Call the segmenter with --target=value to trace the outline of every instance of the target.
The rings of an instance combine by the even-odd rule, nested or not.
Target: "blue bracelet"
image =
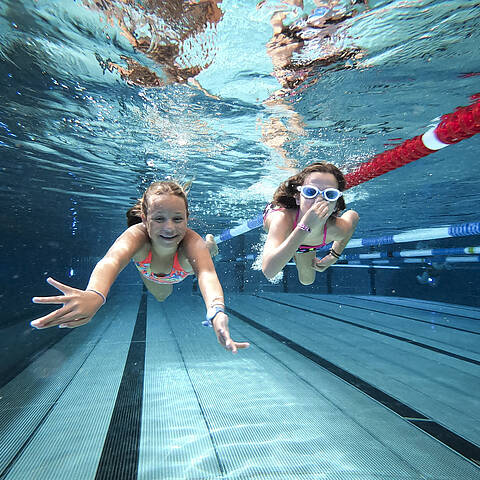
[[[94,289],[88,289],[85,291],[91,291],[95,293],[101,297],[103,302],[102,304],[103,306],[106,302],[106,297],[100,292]]]

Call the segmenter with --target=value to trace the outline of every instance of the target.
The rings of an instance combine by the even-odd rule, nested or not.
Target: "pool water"
[[[56,294],[44,280],[49,276],[83,289],[94,266],[125,227],[125,213],[152,180],[170,178],[193,182],[189,196],[190,226],[201,234],[220,235],[259,215],[280,182],[315,160],[331,161],[347,174],[377,155],[429,130],[444,115],[479,101],[480,1],[244,1],[103,1],[5,0],[0,6],[0,148],[3,263],[0,326],[0,479],[267,479],[432,479],[480,479],[479,319],[480,314],[478,134],[345,191],[346,204],[360,214],[360,222],[345,256],[308,286],[299,284],[294,264],[287,265],[275,281],[268,281],[258,268],[265,235],[258,227],[220,242],[215,266],[225,292],[232,338],[252,345],[234,356],[222,350],[210,328],[202,326],[205,310],[195,278],[188,278],[161,304],[145,291],[133,264],[120,273],[105,305],[88,325],[67,332],[59,329],[34,330],[29,322],[52,309],[31,303],[31,297]]]

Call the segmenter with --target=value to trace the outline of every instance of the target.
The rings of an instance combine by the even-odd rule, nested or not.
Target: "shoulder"
[[[138,247],[132,257],[133,261],[140,261],[144,260],[147,256],[151,248],[150,238],[149,237],[146,229],[142,222],[141,224],[136,224],[130,227],[125,231],[125,235],[129,237],[134,244]]]
[[[293,225],[294,223],[297,210],[295,209],[289,209],[281,207],[272,207],[266,214],[264,221],[264,229],[268,232],[272,228],[287,228],[293,229]]]
[[[297,209],[284,209],[286,210],[273,211],[270,213],[264,224],[264,229],[267,233],[267,238],[263,250],[277,247],[292,233],[297,212]]]
[[[208,251],[208,249],[204,240],[198,233],[193,230],[188,229],[179,247],[179,254],[184,255],[188,258],[195,254],[199,252]]]
[[[346,210],[342,215],[333,218],[332,226],[335,230],[335,234],[336,233],[342,236],[346,236],[354,231],[358,223],[360,217],[356,211],[352,210]]]
[[[191,229],[187,228],[187,230],[181,245],[185,247],[188,246],[192,246],[194,247],[200,245],[204,246],[204,242],[205,243],[203,239],[198,233]]]
[[[137,255],[141,255],[147,243],[149,244],[149,238],[143,226],[135,225],[126,229],[115,241],[106,253],[105,257],[116,260],[120,259],[126,262],[133,258],[136,259]],[[139,260],[143,260],[146,257],[144,257]]]
[[[344,221],[357,224],[359,220],[359,215],[356,211],[352,210],[347,210],[339,217],[338,218],[342,219]]]
[[[185,236],[180,245],[178,251],[180,264],[186,266],[189,270],[193,268],[194,271],[197,276],[201,272],[214,270],[213,263],[211,256],[205,241],[200,235],[191,229],[187,229]]]

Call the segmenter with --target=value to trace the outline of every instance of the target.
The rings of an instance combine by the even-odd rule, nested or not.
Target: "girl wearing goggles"
[[[345,179],[340,170],[332,164],[319,162],[308,166],[299,173],[291,177],[277,188],[272,201],[264,210],[264,228],[268,233],[263,252],[262,270],[267,278],[272,278],[279,273],[292,257],[295,261],[300,282],[305,285],[313,284],[317,271],[322,272],[337,261],[354,232],[359,218],[358,214],[353,209],[340,214],[346,207],[342,192],[345,187]],[[316,258],[316,251],[331,242],[334,242],[328,253],[322,258]]]
[[[321,195],[323,199],[330,202],[334,202],[338,200],[343,194],[338,189],[334,188],[328,188],[321,190],[313,185],[304,185],[296,187],[297,189],[305,199],[313,199]]]

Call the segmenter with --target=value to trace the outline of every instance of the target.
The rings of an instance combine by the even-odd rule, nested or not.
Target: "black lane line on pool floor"
[[[348,295],[346,297],[359,300],[363,300],[367,302],[373,302],[378,304],[382,304],[393,305],[404,308],[407,308],[434,313],[462,318],[466,318],[470,320],[479,321],[480,319],[470,316],[459,314],[455,314],[442,311],[431,308],[423,308],[419,306],[405,305],[398,303],[389,303],[383,300],[379,299],[359,297]],[[476,310],[472,307],[470,310],[468,307],[459,306],[463,310],[469,310],[478,313],[478,310]]]
[[[293,308],[294,309],[304,311],[319,316],[331,319],[343,323],[365,330],[413,345],[441,354],[476,365],[480,365],[480,361],[442,349],[430,345],[415,341],[406,337],[404,337],[386,332],[376,328],[370,327],[327,314],[317,312],[313,310],[297,306],[287,303],[260,296],[256,296],[257,298]]]
[[[365,394],[399,415],[413,425],[419,428],[453,450],[476,464],[480,466],[480,448],[467,440],[451,431],[390,395],[358,377],[284,336],[228,307],[226,309],[228,313],[234,315],[248,324],[302,355],[359,390]]]
[[[448,325],[438,323],[434,323],[429,321],[411,317],[404,315],[384,311],[371,308],[343,303],[338,301],[328,300],[304,294],[300,294],[301,297],[307,298],[336,305],[340,305],[347,306],[351,308],[355,308],[361,310],[384,314],[392,317],[396,317],[406,319],[412,322],[424,323],[439,328],[445,328],[472,334],[475,335],[480,335],[480,331],[474,331]],[[385,304],[387,305],[396,306],[396,304]],[[261,298],[266,298],[264,297],[258,297]]]
[[[123,373],[109,427],[96,473],[95,480],[136,480],[138,475],[138,466],[143,394],[146,333],[147,294],[144,286],[135,325]]]

